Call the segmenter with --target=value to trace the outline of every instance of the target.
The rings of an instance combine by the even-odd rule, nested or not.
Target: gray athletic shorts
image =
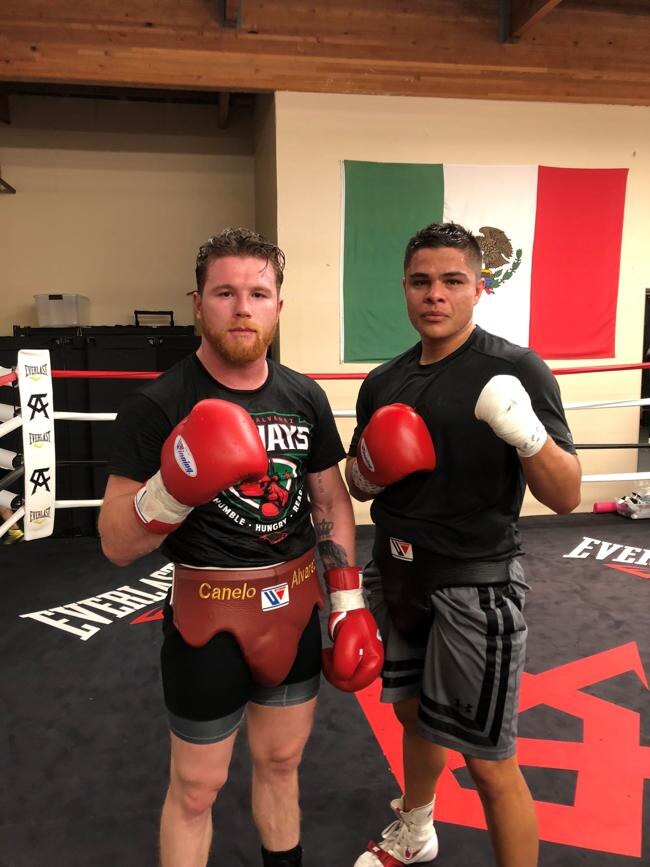
[[[420,698],[418,726],[420,734],[428,740],[471,757],[495,760],[508,758],[516,752],[519,687],[525,660],[527,629],[523,614],[525,595],[528,589],[520,563],[514,559],[508,566],[509,580],[506,584],[436,588],[430,594],[431,625],[428,634],[410,638],[398,631],[388,613],[379,572],[373,560],[364,571],[364,585],[369,594],[370,607],[378,623],[384,644],[385,660],[382,676],[381,701],[392,703],[411,698]]]

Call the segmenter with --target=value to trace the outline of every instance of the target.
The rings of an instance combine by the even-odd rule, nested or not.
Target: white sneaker
[[[367,850],[356,861],[353,867],[401,867],[405,865],[432,861],[438,855],[438,843],[437,836],[433,823],[433,803],[406,812],[402,810],[402,798],[391,801],[391,807],[398,818],[383,830],[380,843],[370,842]]]

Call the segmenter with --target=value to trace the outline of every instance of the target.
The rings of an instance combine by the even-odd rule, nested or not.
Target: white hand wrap
[[[182,523],[193,508],[177,501],[167,490],[159,471],[151,477],[135,495],[135,507],[142,521],[146,524],[155,521],[166,524],[175,525]]]
[[[329,596],[331,609],[332,612],[344,612],[354,610],[365,607],[365,601],[362,589],[355,589],[353,590],[338,590],[330,592]]]
[[[518,378],[508,375],[498,375],[490,379],[481,392],[475,407],[475,415],[477,419],[484,421],[491,427],[495,434],[507,443],[515,447],[520,457],[530,457],[536,454],[544,445],[548,436],[547,431],[533,410],[529,396]]]
[[[362,589],[354,589],[352,590],[340,590],[329,592],[330,608],[331,611],[328,623],[328,632],[331,639],[334,640],[334,634],[337,626],[346,616],[347,612],[365,607],[365,601]]]
[[[356,488],[362,492],[371,496],[375,496],[386,488],[374,484],[364,477],[359,468],[358,462],[355,458],[352,463],[351,472],[352,481]]]

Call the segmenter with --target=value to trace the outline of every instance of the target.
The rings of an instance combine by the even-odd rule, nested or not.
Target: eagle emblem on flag
[[[497,227],[483,226],[475,236],[482,251],[484,267],[481,272],[485,283],[485,291],[489,294],[494,294],[494,290],[511,278],[520,266],[522,257],[522,248],[514,251],[511,240],[503,230]]]

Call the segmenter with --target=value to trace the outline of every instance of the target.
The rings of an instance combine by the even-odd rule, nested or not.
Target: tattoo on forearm
[[[315,523],[315,529],[317,537],[319,541],[326,538],[330,538],[334,524],[332,521],[328,521],[324,519]]]
[[[349,566],[346,549],[343,546],[331,540],[318,542],[318,550],[325,569]]]

